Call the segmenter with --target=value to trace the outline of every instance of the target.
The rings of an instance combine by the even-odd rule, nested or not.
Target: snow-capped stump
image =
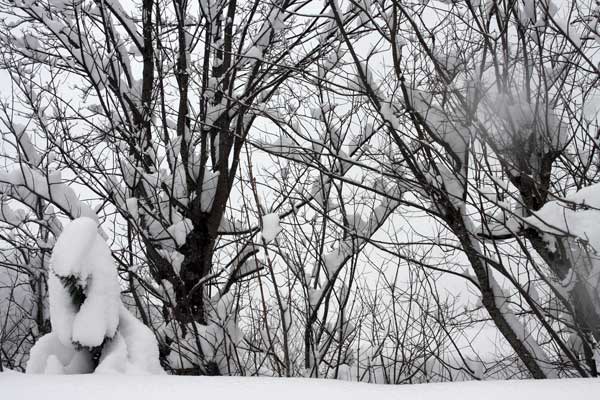
[[[27,368],[27,373],[88,373],[92,372],[137,373],[162,373],[158,358],[158,347],[152,332],[140,322],[125,308],[120,299],[120,288],[110,249],[98,231],[96,220],[84,217],[75,220],[66,226],[55,244],[51,260],[51,269],[48,281],[50,313],[52,332],[42,337],[32,348]]]
[[[282,230],[280,223],[279,216],[275,213],[270,214],[262,216],[262,228],[261,235],[264,241],[267,243],[271,242]]]

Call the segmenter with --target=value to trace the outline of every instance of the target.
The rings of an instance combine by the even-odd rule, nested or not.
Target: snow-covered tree
[[[121,302],[119,280],[110,249],[98,231],[97,221],[83,217],[70,222],[59,237],[53,249],[48,281],[50,314],[52,331],[40,338],[32,348],[27,367],[27,373],[73,374],[78,373],[144,373],[153,374],[164,373],[159,362],[158,344],[152,331],[135,318]]]

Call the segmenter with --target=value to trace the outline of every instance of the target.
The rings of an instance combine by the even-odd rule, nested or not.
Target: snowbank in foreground
[[[354,383],[332,380],[291,379],[277,378],[201,377],[149,376],[101,375],[29,375],[14,373],[0,373],[0,392],[3,399],[18,400],[38,399],[51,400],[120,400],[189,399],[194,398],[221,399],[269,400],[375,399],[379,400],[396,399],[421,400],[457,399],[464,400],[525,400],[542,399],[546,400],[587,399],[597,398],[600,393],[600,379],[573,379],[565,380],[469,382],[395,386]]]

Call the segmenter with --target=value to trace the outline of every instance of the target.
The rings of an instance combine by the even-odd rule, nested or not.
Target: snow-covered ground
[[[368,399],[385,400],[389,399],[420,400],[458,399],[463,400],[572,400],[597,399],[600,394],[600,379],[573,379],[534,381],[497,381],[448,383],[392,386],[356,383],[333,380],[268,378],[145,376],[107,375],[29,375],[9,372],[0,374],[0,391],[2,399],[19,400],[39,399],[48,400],[116,400],[190,399],[299,400]]]

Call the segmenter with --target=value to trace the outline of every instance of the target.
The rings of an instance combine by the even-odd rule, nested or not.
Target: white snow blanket
[[[335,380],[235,377],[187,377],[165,376],[85,375],[29,375],[10,372],[0,374],[0,388],[4,399],[85,400],[151,400],[204,398],[209,399],[277,400],[360,399],[448,400],[452,399],[469,400],[534,400],[596,399],[600,393],[600,379],[582,379],[469,382],[410,385],[381,385],[347,382]]]

